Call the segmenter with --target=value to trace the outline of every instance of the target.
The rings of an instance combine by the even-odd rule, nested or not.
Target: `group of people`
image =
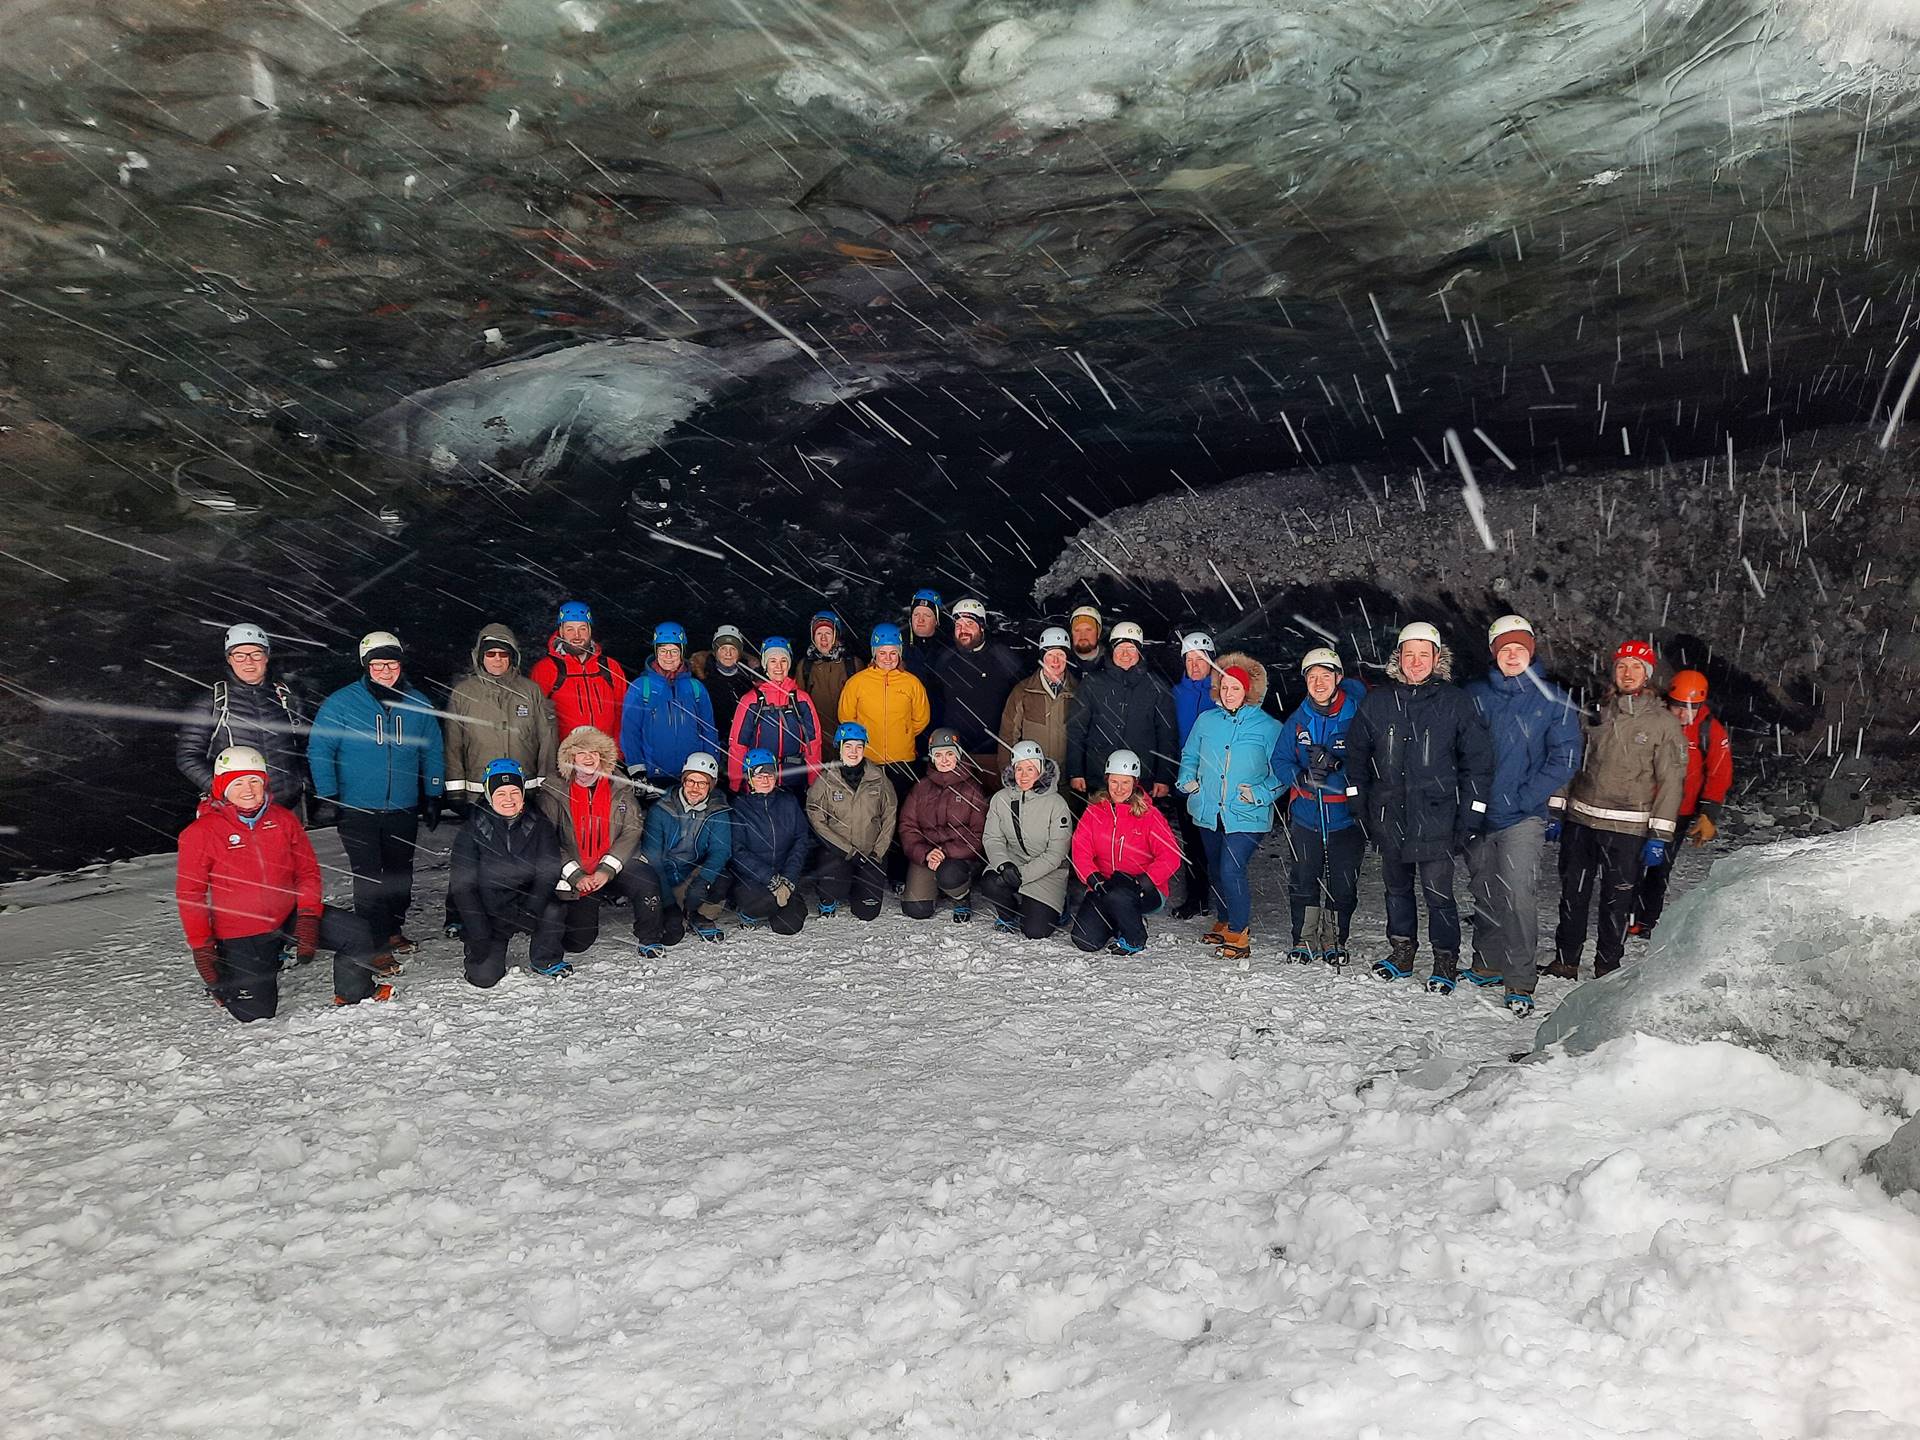
[[[1461,688],[1440,630],[1423,621],[1401,629],[1383,681],[1368,688],[1325,646],[1301,657],[1305,695],[1284,720],[1268,708],[1267,668],[1197,629],[1179,637],[1180,675],[1170,685],[1145,664],[1145,632],[1084,605],[1039,636],[1037,665],[994,632],[984,603],[918,590],[901,624],[873,625],[864,661],[850,652],[835,611],[812,614],[805,647],[722,624],[698,653],[677,621],[655,627],[652,654],[634,678],[596,641],[589,606],[566,602],[543,651],[529,666],[509,626],[482,626],[466,673],[438,706],[410,681],[400,638],[378,630],[359,641],[360,676],[325,699],[311,720],[272,666],[272,637],[252,623],[226,632],[226,672],[178,738],[178,765],[203,798],[181,841],[176,894],[190,950],[211,995],[240,1021],[275,1013],[280,968],[333,951],[335,1004],[385,997],[412,942],[405,933],[418,833],[458,811],[444,923],[476,987],[502,980],[513,936],[528,936],[528,969],[557,978],[598,938],[603,903],[624,902],[643,958],[690,936],[719,942],[728,922],[791,937],[812,918],[876,919],[891,889],[908,919],[970,921],[981,905],[997,929],[1037,942],[1064,928],[1080,951],[1142,951],[1150,917],[1212,915],[1200,942],[1230,961],[1252,955],[1252,869],[1263,839],[1280,827],[1289,853],[1290,959],[1344,967],[1367,843],[1381,852],[1389,948],[1371,970],[1386,981],[1415,976],[1423,901],[1430,954],[1426,988],[1500,984],[1515,1014],[1531,1013],[1537,973],[1575,978],[1597,895],[1596,974],[1618,968],[1630,926],[1648,934],[1658,921],[1677,839],[1712,840],[1733,773],[1727,730],[1707,712],[1705,676],[1682,670],[1660,697],[1652,647],[1630,639],[1615,654],[1610,692],[1589,716],[1538,670],[1530,622],[1509,614],[1490,627],[1491,672]],[[326,907],[307,825],[336,825],[353,879],[352,909]],[[1559,840],[1562,890],[1553,961],[1537,970],[1537,875],[1545,844]],[[1465,859],[1474,905],[1473,952],[1463,968],[1455,857]]]

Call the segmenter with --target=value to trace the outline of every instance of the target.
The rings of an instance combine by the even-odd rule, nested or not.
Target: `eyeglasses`
[[[228,652],[227,657],[230,661],[245,663],[266,663],[269,659],[268,652],[252,647],[241,647]]]

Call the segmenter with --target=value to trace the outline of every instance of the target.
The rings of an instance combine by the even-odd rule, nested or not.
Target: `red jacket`
[[[529,678],[553,704],[558,736],[562,740],[578,726],[590,725],[619,740],[628,677],[618,662],[607,656],[597,642],[590,642],[586,656],[578,656],[566,651],[556,631],[549,640],[546,654],[529,668]]]
[[[1181,852],[1164,814],[1150,802],[1137,814],[1132,803],[1121,808],[1105,797],[1088,808],[1079,821],[1072,840],[1071,856],[1074,871],[1084,881],[1094,874],[1147,875],[1164,897],[1181,860]]]
[[[321,875],[311,843],[294,814],[270,801],[251,826],[235,807],[223,801],[202,800],[197,817],[179,836],[175,897],[189,948],[262,934],[283,926],[293,913],[319,915],[323,901]]]
[[[908,794],[899,812],[899,838],[910,862],[926,867],[928,853],[940,848],[948,859],[983,860],[983,835],[988,803],[980,787],[964,769],[947,772],[930,771]]]
[[[1691,816],[1704,809],[1717,822],[1719,809],[1731,789],[1733,770],[1730,737],[1725,727],[1704,708],[1696,712],[1692,721],[1683,726],[1687,743],[1687,769],[1680,810],[1681,816]],[[1701,734],[1702,725],[1707,731],[1704,743]]]

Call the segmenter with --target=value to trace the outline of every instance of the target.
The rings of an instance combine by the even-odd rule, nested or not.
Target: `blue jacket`
[[[660,785],[678,779],[688,755],[699,750],[721,756],[708,688],[683,665],[667,678],[651,660],[640,676],[629,685],[623,707],[620,742],[622,755],[631,770]]]
[[[1495,672],[1464,687],[1487,722],[1493,740],[1494,768],[1489,798],[1488,828],[1502,831],[1532,816],[1547,817],[1547,800],[1567,784],[1580,769],[1583,748],[1580,715],[1567,693],[1545,680],[1533,666],[1514,678]]]
[[[1179,742],[1184,746],[1198,717],[1205,712],[1218,707],[1212,693],[1212,674],[1195,681],[1184,675],[1172,688],[1176,713],[1176,726]]]
[[[1345,766],[1347,735],[1367,689],[1357,678],[1342,679],[1335,696],[1333,713],[1322,713],[1308,697],[1288,718],[1274,756],[1274,771],[1291,782],[1290,820],[1308,830],[1335,833],[1359,823],[1350,804]]]
[[[804,875],[813,845],[813,833],[801,800],[790,788],[778,787],[766,797],[745,791],[733,800],[731,871],[744,883],[766,888],[776,875],[797,882]]]
[[[1284,789],[1284,781],[1274,770],[1273,755],[1283,731],[1279,721],[1250,701],[1234,713],[1218,707],[1200,714],[1182,750],[1178,784],[1183,790],[1194,781],[1199,787],[1186,796],[1189,814],[1202,831],[1220,829],[1230,833],[1263,833],[1273,828],[1274,804]],[[1249,802],[1240,798],[1239,786],[1248,785],[1254,798]]]
[[[732,847],[730,810],[716,787],[699,811],[689,811],[678,785],[646,813],[640,852],[660,877],[664,890],[670,892],[691,879],[685,903],[688,909],[699,903],[728,862]],[[670,893],[663,903],[675,904]]]
[[[307,754],[316,796],[364,811],[413,811],[425,797],[442,797],[444,789],[444,760],[441,728],[425,695],[404,684],[387,699],[378,698],[369,680],[362,679],[331,694],[316,712]]]

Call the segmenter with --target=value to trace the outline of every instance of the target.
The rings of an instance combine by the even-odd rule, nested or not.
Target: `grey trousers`
[[[1468,843],[1465,851],[1476,915],[1473,942],[1474,970],[1501,974],[1510,993],[1531,994],[1535,991],[1538,936],[1538,867],[1545,843],[1545,820],[1530,816],[1505,829],[1479,834]]]

